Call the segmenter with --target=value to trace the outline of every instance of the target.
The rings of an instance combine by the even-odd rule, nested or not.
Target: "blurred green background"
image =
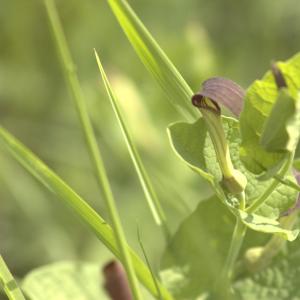
[[[128,154],[119,128],[102,85],[93,53],[93,47],[98,50],[121,103],[133,135],[165,209],[173,232],[182,219],[190,213],[198,202],[210,194],[209,188],[201,179],[185,168],[172,152],[168,144],[165,127],[169,124],[181,118],[167,101],[165,96],[141,64],[119,27],[106,2],[95,0],[75,1],[57,0],[57,4],[95,128],[130,244],[140,253],[137,241],[137,226],[142,233],[143,242],[153,266],[157,268],[164,241],[151,216]],[[102,215],[108,217],[94,179],[84,142],[70,95],[65,84],[57,54],[49,29],[43,1],[0,0],[0,123],[13,133],[59,174]],[[196,92],[204,79],[216,75],[230,78],[245,87],[265,72],[273,59],[286,59],[300,50],[300,9],[299,0],[262,0],[258,1],[222,0],[165,0],[161,1],[131,0],[130,4]],[[0,149],[0,251],[14,273],[21,277],[34,267],[60,260],[82,260],[95,261],[101,264],[112,256],[93,235],[64,207]]]

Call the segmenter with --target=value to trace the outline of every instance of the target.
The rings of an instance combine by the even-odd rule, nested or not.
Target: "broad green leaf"
[[[300,276],[300,265],[299,240],[295,241],[295,242],[288,244],[286,251],[277,257],[269,267],[258,273],[253,274],[253,275],[240,280],[235,283],[234,289],[238,295],[238,300],[251,300],[255,299],[264,300],[300,300],[299,278]]]
[[[90,230],[96,235],[111,252],[119,258],[120,254],[115,237],[111,228],[99,214],[94,210],[74,191],[57,175],[51,170],[28,149],[10,134],[2,127],[0,127],[0,145],[3,145],[14,158],[32,175],[42,184],[65,204],[71,208],[83,223],[87,225]],[[147,267],[131,248],[129,248],[135,271],[140,281],[153,295],[157,297],[157,290],[151,276],[151,274]],[[160,286],[161,293],[163,294],[163,299],[173,299],[172,297],[164,287]]]
[[[215,174],[219,177],[221,176],[220,174],[210,173],[211,169],[209,168],[211,156],[215,158],[213,145],[209,137],[206,125],[203,119],[201,117],[196,123],[192,124],[184,122],[179,122],[169,125],[167,130],[171,145],[173,149],[180,159],[184,161],[188,166],[198,173],[204,178],[211,182],[213,181]],[[218,169],[214,170],[218,172]],[[215,168],[216,165],[213,163]]]
[[[275,82],[273,74],[271,72],[267,72],[262,80],[255,81],[249,88],[246,94],[244,108],[240,117],[240,122],[242,138],[241,151],[241,157],[243,162],[250,171],[256,174],[262,173],[275,165],[281,160],[282,160],[285,153],[279,151],[277,152],[268,152],[260,143],[263,132],[265,129],[266,122],[272,113],[272,110],[278,97],[278,89]],[[279,62],[278,67],[283,74],[288,86],[289,93],[293,99],[297,99],[300,86],[300,54],[298,54],[286,62]],[[285,118],[294,118],[289,111],[283,112]],[[298,105],[296,105],[294,111],[297,115],[298,111]],[[276,109],[274,113],[276,115],[278,114]],[[289,123],[285,119],[283,123]],[[268,121],[272,123],[277,121]],[[281,133],[274,133],[278,135]]]
[[[9,300],[25,300],[25,298],[22,292],[13,276],[7,266],[4,260],[0,254],[0,291],[3,289]]]
[[[211,183],[221,181],[222,175],[217,161],[212,142],[208,134],[204,120],[200,118],[199,120],[192,124],[184,122],[174,123],[169,126],[168,132],[172,146],[178,156],[191,168],[206,179]],[[270,180],[264,181],[260,181],[252,173],[248,171],[240,160],[239,155],[239,146],[241,141],[238,121],[230,118],[223,117],[223,125],[229,145],[231,157],[234,167],[240,171],[246,176],[248,183],[245,192],[246,192],[247,204],[251,204],[256,198],[260,196],[263,192],[270,184]],[[297,195],[297,191],[290,187],[280,184],[267,200],[256,213],[273,219],[277,219],[281,213],[285,211],[295,203]]]
[[[40,267],[28,273],[22,283],[22,287],[27,296],[32,300],[39,300],[43,299],[52,300],[100,300],[109,299],[101,286],[103,286],[102,278],[99,265],[92,263],[70,262],[60,262]]]
[[[266,121],[262,134],[261,139],[261,144],[266,150],[271,152],[284,151],[293,152],[296,148],[298,143],[300,131],[300,94],[295,98],[291,97],[287,89],[281,89],[279,92],[278,97],[274,105],[269,117]]]
[[[235,223],[235,218],[224,205],[219,202],[215,195],[199,204],[197,208],[180,226],[166,249],[161,261],[161,277],[168,288],[173,292],[176,299],[195,299],[203,293],[211,290],[224,265],[225,260],[228,253],[231,238]],[[248,230],[241,254],[249,247],[264,245],[269,236],[267,235]]]
[[[279,222],[275,220],[254,214],[250,214],[244,211],[239,210],[237,214],[245,225],[253,230],[266,233],[277,234],[281,236],[283,238],[289,241],[294,241],[297,237],[299,233],[299,230],[288,230],[281,227]]]
[[[196,111],[189,102],[193,94],[191,89],[182,77],[178,71],[157,43],[129,5],[126,0],[107,0],[107,1],[124,32],[141,60],[147,69],[166,93],[172,104],[186,117],[194,119],[198,115]]]

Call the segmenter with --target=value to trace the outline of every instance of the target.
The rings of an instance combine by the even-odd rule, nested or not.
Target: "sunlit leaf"
[[[241,150],[241,158],[249,170],[257,174],[265,171],[277,164],[281,160],[282,160],[285,154],[284,152],[268,152],[260,143],[260,142],[265,126],[267,120],[270,116],[278,95],[278,91],[273,74],[271,72],[267,72],[263,79],[254,82],[247,91],[243,111],[240,117],[242,139]],[[282,62],[277,64],[285,79],[288,87],[289,93],[293,99],[297,99],[300,86],[300,53],[286,62]],[[294,111],[297,113],[298,109],[296,104]]]
[[[297,238],[299,231],[300,230],[288,230],[281,227],[279,222],[275,220],[274,220],[254,214],[248,214],[247,212],[239,210],[238,214],[244,224],[250,228],[256,231],[267,233],[276,234],[280,235],[283,238],[289,241],[293,241]]]
[[[292,153],[296,148],[299,140],[300,130],[300,92],[295,99],[290,95],[287,89],[281,89],[279,92],[278,97],[268,118],[265,123],[261,138],[261,145],[268,151],[272,152],[276,152],[280,151]]]
[[[126,0],[107,0],[113,12],[134,49],[147,69],[154,77],[161,87],[166,93],[172,104],[186,117],[194,119],[198,114],[190,104],[190,100],[193,94],[191,89],[175,67],[151,35],[147,29],[129,5]]]

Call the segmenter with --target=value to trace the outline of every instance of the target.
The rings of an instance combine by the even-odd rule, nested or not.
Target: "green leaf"
[[[272,152],[283,151],[287,151],[291,153],[296,149],[299,140],[300,130],[299,132],[300,124],[300,97],[294,98],[290,95],[287,89],[281,89],[279,92],[278,97],[268,118],[265,123],[261,138],[261,145],[268,151]]]
[[[280,107],[283,105],[281,101],[288,100],[283,96],[279,97],[277,104],[278,108],[273,108],[278,98],[278,90],[272,72],[267,72],[262,80],[255,81],[249,88],[246,94],[245,102],[243,111],[240,117],[241,135],[242,133],[241,155],[242,161],[251,172],[258,174],[275,166],[278,162],[282,160],[285,154],[284,152],[276,151],[273,148],[274,144],[273,140],[285,131],[289,131],[289,122],[292,121],[294,128],[298,122],[299,114],[299,104],[292,104],[289,98],[287,104],[289,104],[295,108],[281,111],[285,120],[280,120],[276,126],[276,131],[270,140],[267,139],[267,134],[271,134],[272,128],[271,126],[276,123],[275,117],[280,113]],[[298,54],[291,59],[285,62],[279,62],[278,66],[284,77],[287,83],[288,89],[292,99],[297,99],[300,86],[300,54]],[[280,138],[279,147],[282,148],[285,141],[289,145],[289,138],[284,135]],[[263,142],[267,148],[274,152],[268,152],[260,143],[264,130],[268,130],[263,137]],[[292,145],[297,138],[295,129],[293,129],[292,141]],[[268,121],[270,125],[267,125],[267,119]]]
[[[103,243],[113,254],[120,258],[120,254],[115,237],[111,228],[99,214],[94,210],[74,191],[57,175],[51,170],[28,149],[10,134],[2,127],[0,127],[0,144],[4,146],[8,151],[22,166],[59,199],[65,204],[71,208],[79,218]],[[158,296],[156,287],[152,279],[151,274],[147,267],[139,257],[134,252],[131,248],[129,248],[135,271],[141,283],[156,297]],[[163,299],[174,299],[163,286],[160,286],[160,290],[163,295]]]
[[[293,165],[295,169],[299,171],[300,169],[300,159],[296,159],[298,160],[295,160]]]
[[[279,222],[275,220],[257,215],[258,214],[250,214],[244,211],[239,210],[238,209],[237,214],[245,225],[253,230],[266,233],[277,234],[281,236],[283,238],[289,241],[294,241],[297,237],[299,233],[299,230],[288,230],[281,227]]]
[[[184,161],[187,165],[204,178],[212,183],[215,176],[221,177],[220,173],[215,174],[215,172],[211,174],[212,171],[217,171],[218,169],[214,169],[216,161],[212,160],[213,168],[211,169],[208,167],[212,164],[210,163],[211,155],[215,160],[214,150],[213,145],[209,137],[207,128],[205,122],[201,117],[197,122],[192,124],[184,122],[180,122],[174,123],[168,126],[167,131],[170,141],[172,147],[175,152],[180,159]]]
[[[182,223],[169,244],[165,251],[161,261],[161,277],[166,286],[173,292],[176,299],[195,299],[202,294],[212,289],[216,279],[223,267],[229,248],[231,238],[235,223],[235,218],[224,205],[219,202],[215,195],[199,204],[196,210],[187,218]],[[249,231],[246,235],[245,241],[241,255],[246,248],[256,246],[263,245],[269,237],[265,234]]]
[[[161,276],[165,284],[173,293],[176,299],[194,299],[211,288],[218,273],[222,268],[227,252],[229,248],[230,240],[234,225],[234,216],[220,203],[216,197],[213,197],[200,203],[195,212],[183,222],[175,234],[165,252],[162,258],[161,265]]]
[[[99,265],[91,263],[67,262],[60,262],[38,268],[28,273],[22,283],[22,287],[28,297],[32,300],[39,300],[43,299],[52,300],[92,300],[109,299],[102,288],[103,284]]]
[[[288,244],[287,251],[278,256],[271,266],[258,273],[253,274],[253,275],[240,280],[235,283],[234,289],[238,295],[238,299],[243,300],[251,300],[255,299],[266,300],[300,300],[299,280],[300,274],[300,266],[299,239],[296,242]]]
[[[13,276],[7,266],[4,260],[0,254],[0,291],[3,289],[5,293],[10,300],[25,300],[25,298],[22,292]]]
[[[99,56],[95,50],[95,54],[100,73],[106,89],[109,98],[118,122],[124,137],[128,150],[138,176],[145,195],[151,212],[155,221],[164,231],[164,232],[168,238],[168,227],[166,221],[166,217],[162,208],[158,197],[147,172],[137,149],[134,143],[125,120],[120,109],[118,101],[112,89],[104,69],[102,65]]]
[[[89,116],[86,104],[82,94],[80,85],[67,43],[65,38],[60,20],[57,11],[54,0],[45,0],[46,9],[56,45],[61,58],[61,62],[66,76],[66,80],[73,97],[74,106],[76,107],[79,119],[86,142],[87,147],[94,169],[98,185],[102,193],[108,211],[112,226],[121,255],[121,260],[126,271],[133,296],[137,300],[141,299],[138,282],[134,270],[132,262],[127,245],[126,239],[116,204],[100,151],[98,147],[96,138]]]
[[[194,123],[179,122],[170,125],[168,129],[168,133],[172,147],[177,155],[191,168],[214,185],[222,180],[222,176],[213,146],[212,142],[208,134],[204,119],[200,119]],[[249,205],[265,191],[270,184],[270,180],[264,181],[258,180],[255,175],[248,171],[240,160],[239,153],[239,146],[241,141],[238,121],[231,118],[223,117],[223,124],[227,140],[229,144],[231,157],[234,167],[244,174],[248,181],[245,192],[246,193],[247,205]],[[271,194],[265,202],[256,213],[273,219],[277,219],[281,213],[285,211],[295,203],[297,196],[297,192],[290,187],[280,184]]]
[[[134,49],[145,66],[165,92],[173,105],[186,117],[194,119],[198,115],[196,111],[190,103],[193,93],[191,89],[182,77],[178,71],[157,43],[129,5],[126,0],[107,0],[114,14]]]

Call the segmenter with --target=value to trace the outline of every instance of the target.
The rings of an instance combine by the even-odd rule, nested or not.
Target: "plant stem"
[[[272,182],[269,186],[260,197],[255,200],[246,210],[249,213],[254,213],[268,198],[271,194],[277,187],[280,183],[280,181],[276,179],[272,181]],[[294,153],[292,155],[291,153],[287,161],[280,171],[279,170],[278,177],[280,178],[284,178],[284,177],[290,168],[292,161],[293,161]]]
[[[4,260],[0,254],[0,289],[4,288],[3,289],[5,293],[10,300],[25,300],[25,298],[22,292],[18,286],[14,278],[8,268]]]
[[[54,172],[18,140],[2,127],[0,125],[0,145],[4,147],[13,158],[17,161],[38,181],[65,205],[70,208],[83,224],[85,224],[106,247],[112,253],[121,260],[120,248],[118,246],[116,237],[110,225],[106,223],[104,219],[82,198]],[[131,256],[136,273],[140,281],[154,297],[158,298],[157,290],[153,283],[152,276],[146,265],[144,263],[134,250],[127,245],[129,251]],[[172,296],[162,284],[157,280],[164,300],[174,300]]]
[[[62,66],[65,72],[66,79],[73,97],[74,103],[76,107],[89,152],[95,171],[98,184],[102,192],[108,210],[119,249],[120,249],[121,259],[122,262],[126,271],[134,299],[138,300],[142,299],[137,279],[131,258],[127,247],[127,243],[115,202],[114,198],[106,172],[104,164],[99,150],[94,132],[88,113],[86,105],[84,100],[74,64],[71,57],[55,5],[54,0],[45,0],[47,12],[54,36],[57,48],[61,58]]]
[[[247,228],[245,224],[243,224],[241,220],[237,216],[235,226],[230,245],[229,251],[221,274],[216,283],[215,289],[215,293],[217,298],[224,299],[219,297],[224,297],[229,294],[230,281],[232,277],[235,262],[236,262]],[[245,209],[245,193],[243,192],[237,195],[240,202],[240,209],[243,210]]]
[[[216,295],[223,295],[228,294],[230,285],[230,281],[232,277],[235,262],[236,262],[240,249],[241,248],[246,231],[247,227],[242,222],[239,218],[236,218],[236,222],[232,238],[228,255],[226,259],[225,264],[216,284],[215,291]]]

